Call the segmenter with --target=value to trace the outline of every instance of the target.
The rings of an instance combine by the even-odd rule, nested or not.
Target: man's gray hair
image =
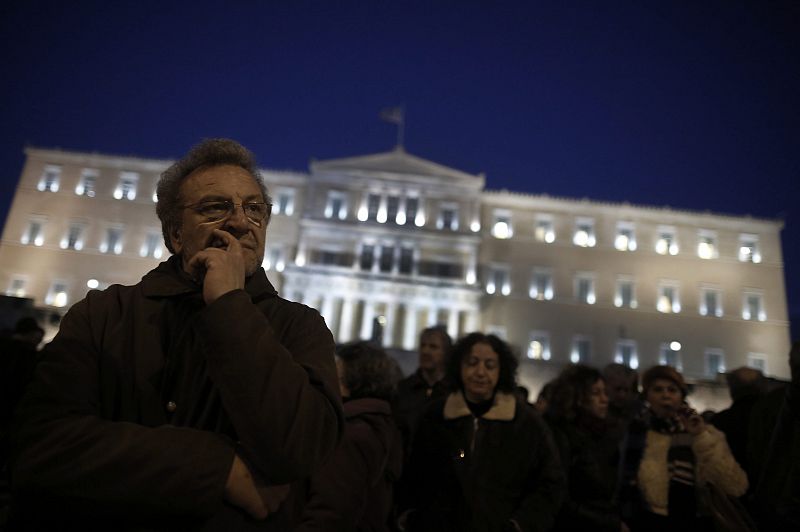
[[[171,243],[170,235],[173,230],[181,227],[182,218],[183,200],[180,196],[180,187],[183,180],[195,171],[202,168],[223,165],[234,165],[242,168],[250,174],[260,189],[265,202],[272,203],[267,188],[257,167],[256,160],[252,152],[237,142],[229,139],[218,138],[214,139],[205,139],[190,149],[186,155],[168,168],[162,173],[157,186],[157,199],[156,212],[162,224],[162,233],[166,247],[171,253],[175,253]]]

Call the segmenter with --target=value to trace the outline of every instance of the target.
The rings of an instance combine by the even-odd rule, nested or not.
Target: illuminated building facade
[[[263,267],[283,296],[319,309],[338,342],[371,337],[394,349],[414,349],[421,328],[440,323],[454,336],[478,329],[499,334],[535,365],[557,366],[581,361],[600,366],[615,360],[638,368],[664,362],[678,367],[691,379],[712,379],[725,370],[748,364],[780,378],[788,377],[789,329],[780,242],[781,221],[485,190],[485,176],[468,174],[397,150],[366,156],[312,162],[307,173],[263,170],[274,204]],[[0,246],[0,286],[7,295],[31,297],[40,306],[62,311],[92,288],[134,283],[168,255],[154,210],[156,181],[169,161],[30,148]]]

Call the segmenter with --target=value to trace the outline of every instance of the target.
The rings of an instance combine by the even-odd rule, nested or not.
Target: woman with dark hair
[[[567,474],[568,495],[556,521],[556,530],[591,530],[599,532],[618,532],[628,530],[620,519],[618,510],[613,500],[617,473],[617,456],[615,441],[607,434],[605,421],[609,403],[602,377],[598,370],[584,365],[572,365],[564,369],[553,384],[548,411],[545,417],[551,427],[559,451],[562,464]]]
[[[448,364],[448,378],[456,390],[429,406],[422,418],[414,442],[408,471],[413,495],[406,512],[401,516],[400,526],[410,531],[544,531],[551,527],[563,495],[564,481],[557,453],[546,425],[532,407],[515,399],[514,394],[517,361],[507,344],[494,335],[471,333],[455,343]]]
[[[357,342],[342,346],[337,352],[336,362],[346,422],[344,436],[329,462],[309,480],[302,519],[295,531],[363,531],[378,532],[390,530],[393,483],[399,476],[402,465],[402,441],[393,421],[388,400],[392,395],[401,374],[397,363],[378,347],[366,342]]]
[[[642,381],[646,410],[631,422],[624,443],[620,490],[623,518],[633,531],[657,532],[678,530],[684,532],[708,530],[714,527],[708,509],[697,503],[708,481],[731,497],[739,497],[745,493],[748,485],[746,474],[734,459],[723,434],[712,426],[705,423],[700,415],[689,406],[685,400],[688,390],[682,375],[671,366],[654,366],[643,374]]]

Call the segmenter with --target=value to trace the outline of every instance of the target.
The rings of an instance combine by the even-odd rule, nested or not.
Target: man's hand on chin
[[[187,264],[188,272],[196,279],[202,279],[203,289],[203,297],[206,304],[210,304],[225,293],[238,289],[243,289],[245,285],[245,261],[241,244],[235,237],[228,232],[218,229],[214,229],[213,234],[221,243],[221,247],[208,247],[194,255]]]

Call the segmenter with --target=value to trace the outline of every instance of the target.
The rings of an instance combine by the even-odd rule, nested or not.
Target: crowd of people
[[[3,350],[17,349],[23,355],[4,358],[2,434],[3,488],[0,530],[249,530],[538,532],[583,530],[602,531],[800,530],[800,342],[790,352],[791,383],[767,393],[761,372],[744,367],[728,374],[732,407],[706,419],[691,408],[688,385],[677,369],[660,364],[639,374],[615,363],[601,369],[571,364],[541,390],[533,405],[517,381],[518,360],[505,340],[475,331],[453,342],[442,327],[427,328],[420,334],[418,371],[403,379],[397,363],[382,348],[364,341],[338,346],[317,311],[279,297],[261,267],[272,203],[250,152],[234,141],[212,138],[201,143],[163,173],[158,185],[157,212],[171,257],[135,284],[94,291],[68,311],[54,340],[39,355],[34,347],[43,333],[36,323],[22,322]]]

